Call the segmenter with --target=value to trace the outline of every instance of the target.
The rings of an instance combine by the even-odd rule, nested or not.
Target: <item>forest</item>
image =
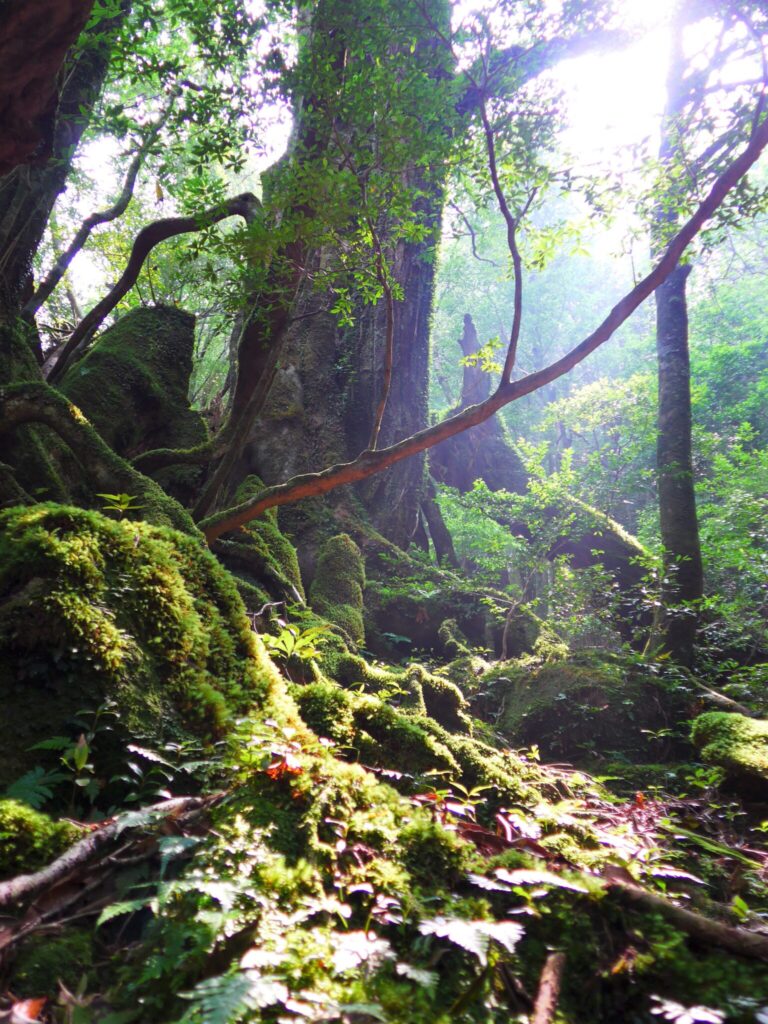
[[[15,1024],[509,1024],[744,1024],[768,1022],[768,318],[768,6],[758,0],[0,0],[0,1003],[0,1020]]]

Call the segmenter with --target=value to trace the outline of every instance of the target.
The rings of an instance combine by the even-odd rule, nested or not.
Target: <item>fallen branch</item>
[[[155,222],[142,229],[135,239],[129,259],[122,276],[106,296],[89,311],[60,351],[55,362],[49,369],[47,375],[49,382],[54,383],[60,380],[77,350],[85,344],[119,302],[135,283],[148,255],[160,242],[185,233],[199,231],[231,216],[239,215],[247,220],[252,219],[254,208],[259,205],[258,199],[250,193],[243,193],[195,216],[167,218]]]
[[[61,856],[41,870],[32,874],[21,875],[0,884],[0,907],[7,907],[33,897],[45,890],[60,883],[75,871],[83,868],[116,843],[128,830],[135,830],[156,822],[167,822],[208,808],[221,798],[220,794],[206,797],[183,797],[167,800],[142,810],[140,819],[133,825],[125,822],[125,816],[121,816],[103,827],[94,831],[64,852]]]
[[[565,954],[560,952],[548,954],[541,972],[539,986],[531,1019],[531,1024],[551,1024],[556,1011],[566,962]]]
[[[463,409],[451,418],[424,429],[389,447],[361,453],[353,462],[335,465],[320,472],[300,475],[280,484],[267,488],[242,504],[210,516],[199,523],[209,543],[224,533],[243,525],[270,508],[325,494],[337,487],[364,479],[488,419],[506,405],[536,391],[567,373],[608,340],[616,331],[673,271],[686,248],[717,210],[725,198],[756,162],[768,143],[768,118],[757,125],[746,147],[715,181],[709,193],[689,219],[671,240],[655,268],[617,303],[596,330],[562,357],[551,364],[516,381],[502,381],[495,392],[483,402]]]
[[[720,947],[738,955],[768,962],[768,935],[761,934],[721,923],[678,906],[638,886],[614,881],[608,887],[608,891],[629,907],[662,915],[674,926],[702,944]]]

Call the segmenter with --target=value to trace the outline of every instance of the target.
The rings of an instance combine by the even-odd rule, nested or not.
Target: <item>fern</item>
[[[192,992],[182,993],[183,997],[190,1000],[192,1004],[183,1019],[184,1024],[200,1021],[206,1024],[234,1024],[247,1011],[262,1008],[283,1002],[288,998],[288,988],[279,980],[252,972],[242,972],[207,979],[197,985]]]
[[[423,921],[419,924],[419,931],[423,934],[445,939],[475,955],[484,967],[487,962],[487,956],[491,938],[512,952],[523,933],[523,929],[519,924],[509,921],[501,921],[497,922],[481,920],[470,921],[458,918],[447,918],[439,916],[434,919]]]

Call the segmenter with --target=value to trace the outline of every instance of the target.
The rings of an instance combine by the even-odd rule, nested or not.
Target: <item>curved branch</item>
[[[105,210],[92,212],[83,222],[67,248],[58,257],[50,272],[24,307],[22,313],[23,318],[30,321],[50,296],[66,272],[75,257],[85,245],[95,227],[115,220],[125,212],[132,198],[137,177],[146,156],[157,138],[170,110],[170,103],[161,116],[152,126],[133,157],[126,173],[122,189],[115,203]]]
[[[340,486],[367,478],[410,456],[432,447],[440,442],[488,419],[502,407],[541,388],[567,373],[608,340],[629,317],[674,270],[683,252],[730,192],[755,163],[768,143],[768,117],[756,126],[748,145],[714,182],[709,193],[689,219],[671,240],[655,268],[617,303],[596,330],[562,357],[546,367],[515,381],[502,381],[494,394],[482,403],[465,408],[452,417],[417,433],[387,448],[364,452],[353,462],[332,466],[320,472],[300,475],[286,482],[266,489],[243,504],[210,516],[199,524],[209,543],[224,533],[243,525],[269,508],[324,494]]]
[[[231,216],[238,215],[247,220],[252,217],[254,208],[259,205],[259,201],[252,193],[243,193],[195,216],[166,218],[155,222],[142,229],[136,237],[127,265],[120,279],[111,290],[83,319],[59,353],[55,363],[48,372],[48,380],[52,383],[60,380],[76,351],[84,345],[118,303],[135,283],[149,253],[161,242],[181,234],[199,231]]]

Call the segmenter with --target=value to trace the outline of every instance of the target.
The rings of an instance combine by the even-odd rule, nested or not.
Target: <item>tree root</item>
[[[660,914],[677,928],[703,944],[720,947],[740,956],[768,961],[768,935],[734,927],[705,917],[676,905],[638,886],[618,882],[609,884],[608,891],[628,907]]]

